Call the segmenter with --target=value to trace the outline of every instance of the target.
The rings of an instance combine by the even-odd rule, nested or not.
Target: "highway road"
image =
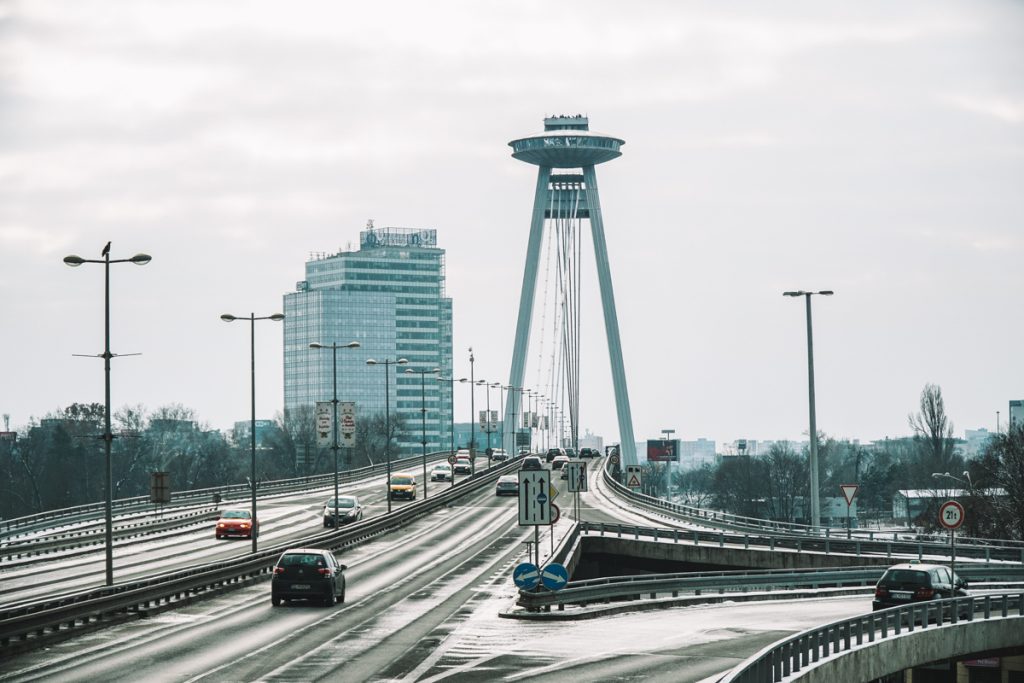
[[[541,623],[498,618],[516,599],[510,570],[527,556],[525,542],[533,537],[532,528],[518,527],[515,497],[496,497],[491,486],[396,532],[346,551],[338,559],[347,565],[347,603],[331,608],[296,603],[271,607],[267,581],[180,608],[90,633],[0,662],[0,681],[101,681],[400,680],[406,681],[581,680],[651,680],[696,681],[729,668],[767,644],[794,632],[871,609],[866,597],[802,601],[798,610],[789,602],[738,603],[619,615],[590,621]],[[594,521],[643,523],[596,492],[584,495],[583,518]],[[305,530],[319,531],[320,495],[314,504],[280,500],[283,518],[304,518]],[[199,553],[216,544],[209,529],[191,542]],[[175,545],[159,544],[162,567],[171,563]],[[570,494],[562,492],[556,502],[568,513]],[[563,534],[566,524],[554,528]]]

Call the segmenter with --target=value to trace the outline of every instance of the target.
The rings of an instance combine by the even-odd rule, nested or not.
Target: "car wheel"
[[[327,607],[331,607],[335,605],[336,601],[333,586],[324,601],[324,605]]]
[[[272,606],[276,607],[280,606],[281,602],[281,598],[275,595],[272,595],[271,600]]]
[[[215,536],[216,540],[221,540],[222,538],[223,537],[219,534],[216,534]]]

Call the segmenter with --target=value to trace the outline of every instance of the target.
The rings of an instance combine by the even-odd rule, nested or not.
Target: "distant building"
[[[295,292],[284,295],[284,403],[286,414],[333,398],[332,350],[309,349],[310,343],[343,344],[357,340],[361,348],[337,350],[337,387],[339,401],[356,401],[356,420],[387,411],[403,419],[407,431],[398,444],[401,455],[421,452],[421,408],[426,405],[426,439],[428,452],[449,448],[453,388],[449,382],[438,382],[435,374],[407,374],[405,370],[440,370],[440,376],[451,378],[452,358],[452,302],[445,294],[445,251],[437,247],[436,229],[374,228],[371,223],[360,234],[360,248],[331,254],[314,254],[305,265],[305,278],[297,283]],[[407,359],[408,365],[367,366],[367,359],[384,360]]]
[[[683,470],[699,469],[705,465],[713,465],[715,461],[716,445],[716,441],[703,438],[700,438],[694,441],[680,440],[679,445],[679,467]]]
[[[1009,422],[1010,426],[1024,424],[1024,400],[1009,400]]]
[[[232,434],[232,441],[237,445],[242,446],[251,444],[251,420],[235,422]],[[276,423],[271,420],[255,420],[256,432],[256,443],[257,447],[262,447],[267,436],[277,429]]]
[[[583,436],[578,437],[578,443],[580,448],[590,448],[595,449],[602,453],[604,452],[604,446],[603,437],[592,434],[588,428]]]
[[[983,428],[975,430],[965,430],[965,441],[962,448],[963,452],[966,457],[976,457],[982,452],[994,434]]]

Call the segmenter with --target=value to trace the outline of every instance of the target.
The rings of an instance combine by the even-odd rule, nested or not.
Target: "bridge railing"
[[[103,501],[41,512],[0,521],[0,535],[9,536],[55,522],[66,523],[101,517],[106,509]],[[257,482],[257,496],[267,496],[326,487],[333,485],[333,472],[322,474]],[[234,484],[172,492],[170,507],[212,502],[217,494],[223,499],[250,495],[250,485],[246,484]],[[371,466],[339,471],[339,483],[346,483],[386,473],[387,463],[379,463]],[[147,495],[116,499],[112,502],[114,515],[155,507]],[[408,468],[422,463],[422,455],[391,461],[391,470]],[[434,462],[448,455],[451,451],[441,451],[427,454],[428,463]]]
[[[530,610],[595,603],[671,595],[676,598],[679,592],[700,592],[704,590],[745,590],[858,586],[874,585],[886,570],[886,566],[863,566],[859,567],[695,572],[608,577],[568,582],[560,591],[521,592],[518,604]],[[674,530],[585,523],[576,524],[578,532],[565,535],[573,544],[577,537],[596,531],[602,534],[606,532],[629,538],[673,539],[677,542],[689,542],[689,532],[674,535]],[[957,566],[957,573],[973,582],[1024,582],[1024,564],[979,563],[971,564],[965,563]],[[704,541],[717,545],[724,544],[724,533],[706,533]],[[806,539],[795,539],[796,544],[804,545],[813,542]],[[760,539],[766,545],[771,541]]]
[[[859,648],[900,636],[918,629],[941,628],[963,622],[996,619],[1012,619],[1019,623],[1006,625],[1018,633],[1024,632],[1024,592],[1008,592],[999,594],[991,594],[913,603],[853,617],[808,630],[777,642],[752,657],[721,679],[718,683],[763,683],[798,678],[802,672],[827,658],[838,656],[855,648]]]
[[[609,471],[611,464],[606,462],[602,475],[605,483],[619,496],[645,508],[664,513],[694,524],[741,531],[762,532],[812,537],[839,538],[847,536],[847,529],[836,529],[836,535],[830,527],[815,529],[808,525],[750,517],[676,503],[637,492],[625,486]],[[1024,553],[1024,542],[1004,539],[974,538],[959,535],[957,543],[1019,549]],[[863,530],[853,529],[849,534],[851,538],[865,538],[870,541],[889,539],[897,542],[906,532]]]
[[[0,653],[11,647],[23,645],[30,640],[64,634],[78,627],[120,615],[143,612],[157,605],[169,603],[186,596],[218,591],[234,584],[266,578],[282,552],[291,547],[314,547],[339,551],[401,527],[463,496],[492,483],[501,475],[519,467],[518,457],[483,470],[477,470],[475,476],[442,488],[442,492],[425,499],[404,505],[392,512],[358,522],[340,529],[315,534],[235,558],[196,566],[107,587],[77,592],[0,608]]]
[[[581,532],[658,541],[669,541],[674,543],[711,544],[720,547],[742,545],[744,549],[760,549],[772,551],[778,549],[860,557],[913,558],[920,560],[927,558],[948,558],[951,553],[950,545],[938,542],[866,540],[861,538],[811,537],[777,535],[761,531],[757,533],[733,531],[647,527],[635,525],[580,522]],[[957,560],[981,562],[1007,562],[1024,564],[1024,548],[981,546],[958,541],[956,548]]]

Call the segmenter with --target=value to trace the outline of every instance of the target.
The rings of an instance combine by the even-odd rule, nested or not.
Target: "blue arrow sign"
[[[540,580],[540,572],[535,564],[526,562],[518,565],[513,572],[513,579],[517,587],[525,590],[529,590],[536,587]]]
[[[545,588],[553,591],[560,589],[565,586],[568,581],[568,571],[564,565],[556,563],[551,563],[544,567],[541,574],[541,580]]]

